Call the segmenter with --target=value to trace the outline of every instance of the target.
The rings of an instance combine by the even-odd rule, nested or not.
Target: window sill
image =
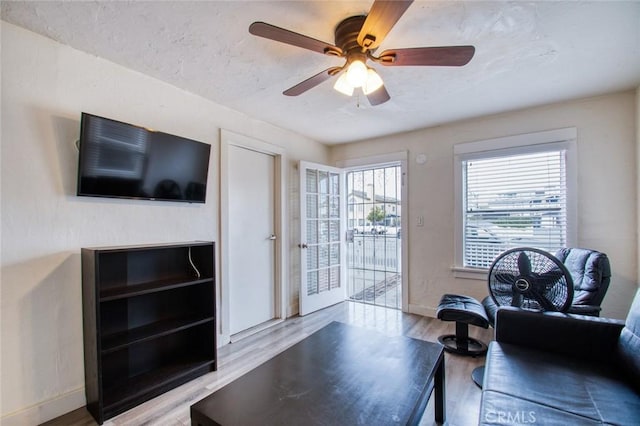
[[[474,268],[463,267],[454,266],[452,269],[455,278],[475,280],[487,282],[488,269]]]

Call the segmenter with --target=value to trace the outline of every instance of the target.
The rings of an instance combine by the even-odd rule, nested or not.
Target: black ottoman
[[[486,344],[468,336],[468,325],[470,324],[485,328],[489,328],[489,322],[483,305],[478,301],[471,297],[459,295],[445,294],[441,299],[437,311],[437,318],[446,321],[456,321],[456,335],[445,335],[438,337],[438,341],[443,345],[445,350],[449,352],[465,355],[477,356],[486,354],[487,348]]]

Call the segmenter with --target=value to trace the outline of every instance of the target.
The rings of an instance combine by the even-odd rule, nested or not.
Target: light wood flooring
[[[375,330],[391,336],[402,335],[435,342],[440,334],[455,334],[455,323],[404,313],[397,310],[351,302],[344,302],[304,317],[293,317],[270,328],[218,349],[218,370],[187,383],[105,422],[105,426],[134,425],[190,425],[189,406],[249,371],[331,322],[338,321]],[[447,425],[464,426],[477,424],[481,392],[470,378],[471,371],[477,366],[484,364],[484,357],[472,358],[446,353],[446,395]],[[97,424],[84,407],[46,423],[47,426],[76,426]],[[493,331],[470,326],[470,335],[488,343],[493,337]],[[435,425],[432,396],[420,424],[424,426]]]

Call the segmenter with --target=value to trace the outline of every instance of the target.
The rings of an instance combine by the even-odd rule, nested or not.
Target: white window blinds
[[[488,158],[469,159],[462,161],[463,182],[463,262],[465,267],[488,268],[495,257],[507,249],[515,247],[536,247],[553,253],[559,248],[566,246],[567,236],[567,199],[566,152],[563,148],[550,151],[506,155]]]

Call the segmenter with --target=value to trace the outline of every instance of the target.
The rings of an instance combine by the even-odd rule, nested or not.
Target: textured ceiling
[[[640,1],[571,2],[537,1],[494,2],[415,1],[386,38],[379,49],[472,44],[477,48],[474,58],[465,67],[384,67],[374,64],[392,98],[389,102],[372,108],[364,97],[347,97],[332,89],[332,79],[297,97],[282,96],[283,91],[328,67],[342,64],[342,60],[250,35],[247,30],[252,21],[263,21],[332,43],[335,25],[348,16],[367,13],[373,1],[223,1],[47,2],[1,1],[2,19],[73,47],[159,79],[246,114],[327,144],[343,143],[427,127],[458,120],[640,86]]]

